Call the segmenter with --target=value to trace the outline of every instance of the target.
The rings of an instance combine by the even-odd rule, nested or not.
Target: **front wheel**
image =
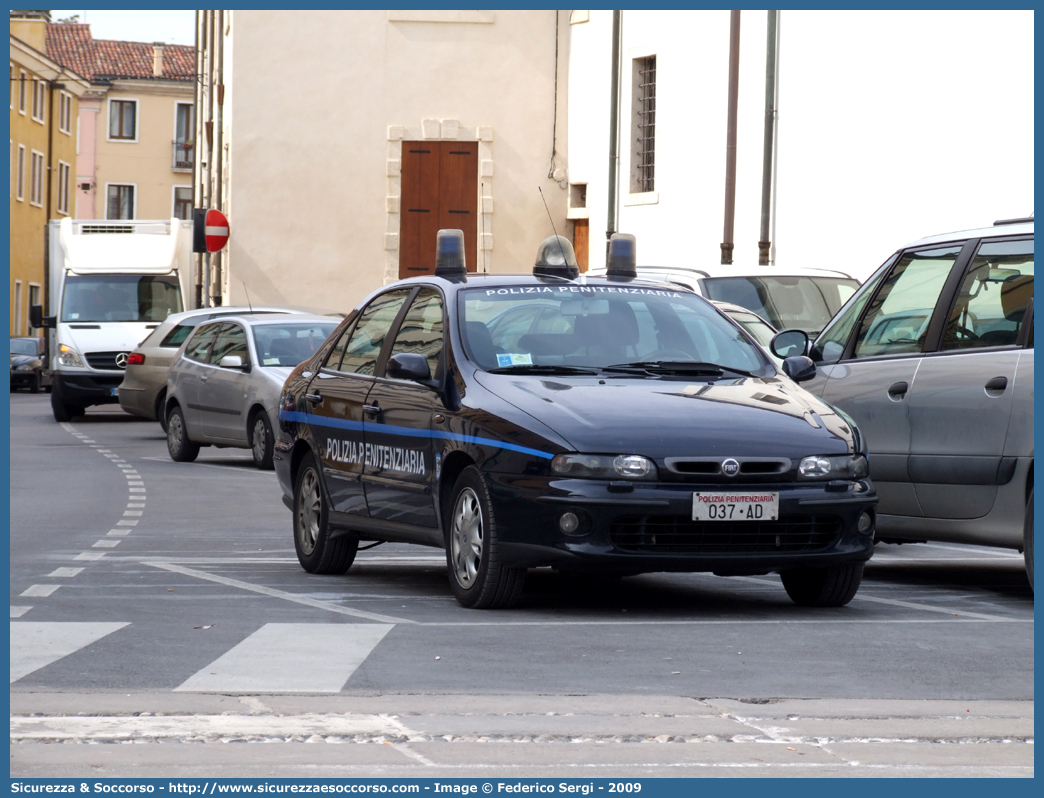
[[[70,405],[65,403],[59,390],[53,390],[51,394],[51,403],[53,415],[56,422],[69,422],[75,417],[83,415],[85,411],[82,406]]]
[[[850,602],[858,590],[864,570],[864,564],[860,563],[818,568],[799,568],[780,572],[784,587],[792,600],[798,605],[816,607],[840,607]]]
[[[448,535],[446,551],[450,585],[457,600],[464,607],[480,609],[506,608],[514,605],[520,597],[527,569],[507,567],[502,562],[498,534],[486,483],[477,467],[469,465],[459,476],[452,492],[446,524]]]
[[[1032,488],[1031,490],[1026,509],[1026,514],[1024,522],[1024,556],[1026,572],[1031,590],[1033,590],[1034,584],[1034,555],[1033,551],[1034,539],[1034,521],[1033,517],[1034,507],[1034,496]]]
[[[336,575],[345,573],[353,563],[358,547],[358,536],[351,533],[332,538],[328,520],[329,510],[319,473],[319,468],[315,457],[309,453],[302,463],[294,487],[293,507],[294,545],[300,564],[307,573]]]
[[[199,452],[200,446],[189,438],[187,427],[184,420],[183,412],[179,405],[171,409],[168,418],[168,426],[167,435],[168,451],[172,459],[177,462],[191,462],[195,460]]]
[[[38,373],[34,374],[30,383],[29,389],[31,393],[36,394],[40,392],[41,388],[41,375]]]
[[[267,412],[259,409],[254,415],[251,421],[250,434],[252,455],[255,465],[261,470],[273,470],[273,458],[274,438]]]

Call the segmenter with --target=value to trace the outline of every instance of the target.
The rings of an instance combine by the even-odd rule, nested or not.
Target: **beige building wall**
[[[48,59],[34,46],[12,35],[10,55],[11,84],[10,133],[10,211],[9,266],[10,336],[38,333],[28,327],[29,304],[33,298],[43,305],[45,284],[44,240],[47,220],[72,214],[75,208],[76,132],[79,98],[89,87],[84,80]],[[12,20],[12,31],[17,30],[43,48],[44,20]],[[34,92],[40,92],[38,103],[34,113]],[[34,155],[37,163],[34,182]],[[66,110],[62,114],[63,97]]]
[[[227,304],[245,302],[244,282],[254,302],[290,303],[346,310],[376,288],[398,277],[400,154],[403,139],[478,141],[482,203],[479,265],[500,273],[531,271],[538,244],[553,231],[538,188],[542,190],[559,233],[571,235],[566,220],[567,164],[559,154],[552,169],[553,135],[564,151],[568,11],[309,11],[225,11],[223,173],[228,182],[225,197],[232,233],[220,292]],[[556,35],[560,36],[557,57],[558,111],[556,122]],[[203,100],[201,118],[216,114]],[[208,49],[208,65],[216,66],[218,54]]]
[[[169,219],[173,214],[175,186],[192,187],[192,169],[173,169],[176,109],[178,103],[193,104],[194,88],[192,84],[158,80],[117,80],[102,99],[99,113],[83,115],[95,119],[95,186],[92,218],[107,219],[108,185],[134,185],[135,219]],[[134,101],[137,107],[137,130],[135,140],[114,139],[110,135],[110,117],[114,101]]]

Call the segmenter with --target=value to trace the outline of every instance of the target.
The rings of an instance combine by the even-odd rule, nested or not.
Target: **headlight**
[[[863,454],[830,456],[812,456],[803,458],[799,463],[798,472],[800,479],[821,480],[833,480],[838,479],[851,480],[866,477],[868,473],[867,460]]]
[[[571,477],[605,479],[655,480],[659,477],[655,463],[647,457],[634,455],[560,454],[553,458],[551,464],[552,471],[556,474]]]
[[[66,345],[62,344],[59,347],[59,354],[58,359],[59,365],[77,368],[85,368],[85,364],[79,354],[74,350]]]

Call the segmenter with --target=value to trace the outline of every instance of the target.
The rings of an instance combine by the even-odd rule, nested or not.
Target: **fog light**
[[[873,522],[871,514],[867,511],[863,511],[859,517],[857,523],[857,528],[858,532],[865,534],[872,530]]]
[[[560,516],[559,525],[562,532],[566,534],[573,534],[579,529],[579,518],[574,512],[565,512]]]

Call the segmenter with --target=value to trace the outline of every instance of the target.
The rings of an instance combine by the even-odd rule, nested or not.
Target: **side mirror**
[[[431,384],[431,374],[427,359],[422,355],[414,353],[399,353],[389,359],[386,369],[386,376],[390,378],[408,380],[424,384]]]
[[[771,339],[770,346],[771,352],[778,357],[784,359],[794,356],[799,356],[807,354],[809,342],[809,336],[801,329],[790,329],[778,333]]]
[[[801,355],[784,358],[782,365],[783,372],[791,379],[796,382],[803,382],[811,379],[816,376],[816,367],[814,362],[808,357]]]
[[[29,314],[30,326],[34,328],[54,328],[56,325],[56,317],[43,317],[43,308],[39,305],[32,305],[29,310]]]
[[[222,357],[218,365],[223,368],[236,369],[245,371],[249,371],[249,365],[244,365],[242,357],[238,355],[227,355]]]

